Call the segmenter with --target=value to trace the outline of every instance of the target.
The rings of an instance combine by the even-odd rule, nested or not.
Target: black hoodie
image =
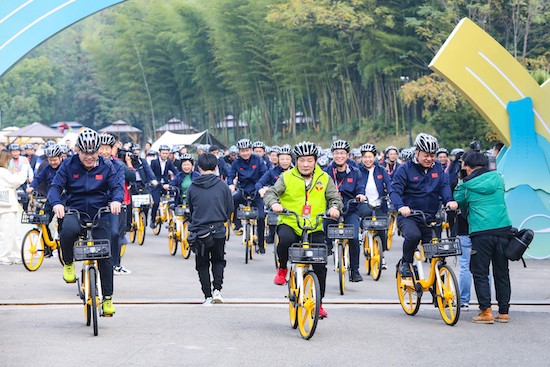
[[[188,230],[199,233],[203,233],[207,229],[213,230],[215,238],[220,238],[225,236],[225,229],[222,229],[224,222],[228,221],[234,209],[233,201],[231,192],[226,184],[217,176],[213,174],[206,174],[200,176],[193,180],[188,190],[187,195],[188,203],[191,215],[191,219]]]

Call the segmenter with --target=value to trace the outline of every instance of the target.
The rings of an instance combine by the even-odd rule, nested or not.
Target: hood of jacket
[[[500,179],[500,174],[496,171],[490,171],[485,168],[480,168],[475,170],[469,175],[465,178],[463,183],[465,188],[472,191],[483,195],[487,195],[491,194],[495,192],[500,188],[501,188],[502,182]]]
[[[193,184],[202,188],[208,189],[209,188],[217,184],[220,180],[219,176],[218,176],[214,174],[204,174],[206,175],[201,175],[195,178],[192,183]]]

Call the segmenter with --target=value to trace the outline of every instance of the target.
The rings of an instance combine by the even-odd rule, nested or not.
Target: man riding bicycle
[[[266,193],[265,198],[266,206],[276,213],[282,213],[284,208],[300,214],[300,220],[307,216],[312,219],[328,210],[330,217],[334,219],[339,218],[343,205],[335,185],[328,175],[316,164],[319,152],[315,144],[310,142],[303,142],[296,145],[293,150],[296,160],[296,166],[284,172],[273,186]],[[294,217],[288,216],[280,216],[278,229],[279,243],[277,249],[280,266],[274,279],[275,284],[282,285],[286,284],[287,264],[289,256],[288,251],[291,245],[300,241],[303,232],[298,226]],[[313,269],[319,280],[322,300],[325,294],[327,269],[325,264],[314,264]],[[326,240],[321,222],[318,227],[311,232],[311,243],[322,243]],[[320,318],[327,317],[327,312],[323,309],[321,303]]]
[[[61,192],[66,191],[66,206],[70,209],[74,209],[87,214],[92,218],[96,215],[99,209],[110,204],[111,213],[116,215],[120,213],[124,194],[123,182],[117,174],[116,169],[110,161],[99,156],[100,141],[98,132],[86,127],[78,136],[76,144],[77,153],[64,161],[53,180],[47,196],[58,218],[64,219],[60,233],[60,240],[64,263],[63,278],[68,284],[76,281],[73,258],[73,246],[82,231],[77,215],[65,215],[65,205],[62,204]],[[116,312],[112,301],[113,287],[113,272],[112,261],[109,257],[98,261],[101,278],[102,293],[104,297],[102,305],[104,314],[111,315]],[[111,239],[110,225],[108,216],[103,216],[100,221],[98,227],[93,230],[93,237],[99,239]]]
[[[400,272],[403,277],[412,277],[410,266],[413,261],[414,252],[421,239],[424,244],[431,240],[431,231],[422,218],[417,216],[410,216],[412,210],[421,210],[430,218],[434,218],[440,207],[440,200],[452,210],[456,210],[458,205],[453,199],[447,175],[439,162],[434,158],[439,146],[436,138],[428,134],[420,133],[415,140],[415,153],[413,159],[399,167],[393,177],[390,193],[390,197],[392,202],[398,210],[399,214],[397,221],[399,229],[404,237],[403,250],[403,258]]]
[[[349,240],[350,267],[351,273],[351,282],[361,282],[363,279],[359,272],[359,265],[360,251],[359,236],[360,218],[357,209],[357,204],[349,204],[349,200],[356,199],[361,202],[365,201],[365,184],[361,171],[357,168],[347,164],[350,150],[350,146],[348,142],[344,140],[335,140],[331,146],[331,150],[333,157],[333,162],[327,166],[324,170],[331,178],[335,185],[347,211],[344,215],[344,223],[354,225],[354,238]]]

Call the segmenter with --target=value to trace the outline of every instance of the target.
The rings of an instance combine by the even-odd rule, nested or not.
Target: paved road
[[[546,286],[550,275],[550,261],[529,261],[526,270],[519,263],[511,263],[512,292],[512,320],[509,324],[475,325],[470,322],[475,310],[462,314],[459,323],[454,327],[445,326],[434,306],[426,303],[415,317],[406,316],[397,303],[393,266],[383,274],[378,283],[364,275],[365,282],[348,284],[345,296],[338,295],[337,278],[331,267],[327,281],[327,293],[324,303],[330,318],[321,321],[313,339],[307,342],[302,340],[297,331],[290,328],[285,300],[286,287],[275,286],[272,281],[275,272],[272,254],[258,256],[248,265],[244,264],[244,250],[234,235],[227,246],[227,266],[223,294],[227,304],[208,307],[201,305],[202,297],[193,259],[185,260],[179,254],[173,257],[168,254],[165,230],[157,237],[148,232],[145,246],[130,245],[123,260],[124,264],[133,271],[132,275],[115,277],[115,301],[118,313],[111,319],[100,319],[100,335],[94,338],[90,328],[84,326],[82,308],[76,296],[76,286],[64,284],[61,278],[61,268],[57,259],[47,259],[37,272],[28,272],[21,266],[0,266],[0,366],[24,366],[31,362],[38,366],[57,366],[61,360],[79,364],[92,349],[94,363],[137,366],[215,365],[272,365],[290,362],[302,365],[326,365],[340,362],[351,366],[378,363],[384,365],[422,365],[433,362],[453,365],[547,365],[546,349],[550,342],[550,288]],[[400,256],[401,240],[387,255],[388,263],[395,264]],[[92,361],[81,364],[92,365]]]

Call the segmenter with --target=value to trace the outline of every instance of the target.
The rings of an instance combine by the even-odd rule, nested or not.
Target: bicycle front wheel
[[[304,275],[303,286],[304,293],[303,296],[303,302],[299,304],[297,310],[298,320],[298,324],[301,336],[305,339],[308,340],[314,335],[319,318],[319,314],[321,298],[319,281],[316,275],[313,271],[309,271]]]
[[[137,239],[139,245],[143,245],[146,233],[145,229],[146,225],[146,219],[145,214],[144,212],[140,212],[138,225],[136,229]]]
[[[299,290],[297,287],[296,282],[295,272],[291,268],[290,272],[288,284],[289,311],[290,321],[292,328],[296,329],[298,325],[297,310]]]
[[[36,271],[41,265],[44,259],[44,242],[39,230],[35,228],[33,228],[26,233],[22,241],[21,250],[21,256],[22,262],[25,268],[29,271]]]
[[[98,336],[98,301],[97,296],[98,298],[97,285],[97,278],[96,269],[92,267],[89,269],[90,303],[93,328],[93,332],[94,336]]]
[[[366,274],[369,275],[371,274],[371,259],[370,244],[370,240],[368,236],[367,236],[363,242],[363,248],[365,260]]]
[[[344,255],[344,248],[343,244],[339,243],[338,246],[338,270],[339,286],[339,290],[341,295],[344,295],[345,287],[345,276]]]
[[[252,247],[250,235],[251,231],[250,230],[250,224],[246,223],[244,230],[244,234],[243,239],[245,247],[245,263],[248,264],[249,258],[252,259],[252,254],[250,248]]]
[[[446,265],[442,265],[439,269],[439,271],[436,275],[437,278],[435,286],[437,303],[441,316],[445,323],[452,326],[457,323],[460,315],[460,303],[459,286],[453,270]]]
[[[185,221],[182,226],[181,231],[182,231],[181,236],[181,245],[182,255],[184,259],[188,259],[190,256],[191,251],[190,250],[190,246],[188,240],[188,234],[189,236],[188,227],[188,223],[189,222]]]
[[[130,242],[135,243],[136,237],[137,237],[136,234],[137,230],[135,229],[138,227],[138,223],[136,223],[133,221],[132,221],[129,232],[129,238]]]
[[[161,231],[162,223],[163,223],[161,215],[160,210],[157,210],[155,221],[155,226],[153,229],[153,234],[158,235],[159,235],[160,231]]]
[[[170,219],[168,230],[168,243],[169,253],[173,256],[176,254],[177,250],[177,246],[178,242],[176,237],[175,224],[172,219],[171,221]]]
[[[405,313],[413,317],[418,311],[420,307],[421,296],[416,290],[413,282],[411,278],[402,279],[400,272],[397,270],[396,274],[397,284],[397,290],[400,303]],[[399,269],[401,264],[401,260],[398,265],[398,269]]]
[[[396,219],[394,215],[391,215],[390,218],[387,234],[387,250],[390,250],[392,246],[393,241],[393,237],[395,228]]]
[[[371,275],[374,280],[378,281],[381,275],[382,271],[382,264],[383,250],[381,238],[378,236],[373,237],[373,253],[371,257]]]

